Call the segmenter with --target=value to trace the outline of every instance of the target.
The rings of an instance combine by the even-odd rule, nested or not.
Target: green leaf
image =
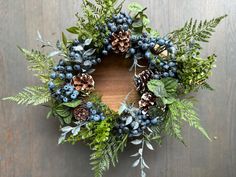
[[[65,118],[69,116],[70,116],[71,112],[72,111],[70,111],[65,107],[60,105],[56,107],[54,111],[58,116]]]
[[[172,97],[166,97],[168,98],[163,98],[162,100],[165,105],[168,105],[173,103],[176,99]]]
[[[159,35],[158,31],[154,30],[155,29],[150,28],[149,35],[150,33],[150,36],[154,37],[158,37]]]
[[[48,119],[53,115],[51,114],[53,113],[51,109],[48,113],[46,118]]]
[[[164,83],[166,91],[168,95],[175,95],[177,90],[178,84],[178,80],[173,78],[168,78],[170,77],[166,78],[164,78],[160,80]]]
[[[63,119],[66,124],[70,124],[72,120],[73,115],[72,114],[71,112],[69,116],[68,114],[68,116],[63,118]]]
[[[189,125],[199,130],[205,137],[211,141],[211,140],[207,133],[201,125],[200,122],[200,120],[194,108],[193,104],[189,101],[184,99],[185,100],[181,100],[177,99],[171,104],[170,104],[168,108],[169,108],[166,116],[164,129],[165,133],[178,139],[182,142],[183,142],[182,131],[183,122],[185,122],[189,123]]]
[[[131,2],[128,6],[128,10],[135,13],[141,12],[144,8],[142,7],[143,6],[138,3],[134,2],[132,4]]]
[[[135,28],[143,28],[143,22],[140,18],[139,20],[134,21],[132,25],[134,29]]]
[[[66,47],[67,45],[67,39],[64,33],[62,31],[62,37],[63,43]]]
[[[67,29],[67,31],[73,34],[78,34],[78,32],[79,28],[77,27],[71,27]]]
[[[66,103],[62,103],[62,105],[72,108],[74,108],[80,105],[81,104],[81,100],[77,100],[75,101]]]
[[[150,80],[147,85],[149,90],[155,94],[155,96],[162,98],[166,97],[167,95],[167,94],[164,83],[162,81],[158,80]]]
[[[146,26],[149,24],[150,24],[150,20],[148,18],[144,17],[143,20],[143,25]]]

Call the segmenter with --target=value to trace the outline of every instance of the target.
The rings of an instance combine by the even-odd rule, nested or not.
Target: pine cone
[[[77,91],[82,91],[86,93],[90,93],[93,89],[94,91],[94,87],[95,83],[91,75],[86,74],[82,74],[83,75],[79,76],[80,75],[73,77],[72,83]]]
[[[147,90],[147,85],[148,81],[150,81],[153,75],[153,72],[150,70],[146,70],[142,71],[137,77],[136,75],[134,79],[137,90],[142,94],[146,92],[148,89]]]
[[[79,106],[80,107],[75,108],[73,112],[74,114],[74,118],[79,121],[86,121],[88,119],[89,115],[89,110],[83,107]]]
[[[120,32],[113,33],[112,36],[111,40],[112,48],[115,53],[123,53],[127,52],[130,47],[130,40],[131,32],[129,31],[118,31]]]
[[[149,92],[144,93],[141,97],[141,100],[139,102],[139,108],[140,108],[145,111],[147,111],[150,107],[155,105],[156,103],[156,96],[153,94]]]

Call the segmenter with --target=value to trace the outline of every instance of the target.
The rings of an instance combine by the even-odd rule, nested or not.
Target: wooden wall
[[[217,66],[210,81],[215,90],[214,92],[202,91],[196,95],[199,101],[198,108],[204,126],[213,138],[213,142],[209,142],[196,131],[188,127],[184,127],[184,136],[188,146],[186,147],[170,138],[165,139],[162,147],[156,147],[156,152],[145,152],[146,158],[151,168],[148,173],[148,177],[236,177],[236,171],[236,65],[236,0],[137,0],[148,8],[148,13],[155,28],[159,29],[160,33],[164,34],[183,25],[185,21],[191,18],[204,19],[222,15],[227,13],[229,17],[218,27],[214,36],[202,51],[204,55],[216,53],[218,57]],[[57,119],[45,120],[47,110],[42,107],[30,107],[18,106],[12,103],[0,101],[0,177],[92,177],[89,164],[89,149],[84,145],[57,145],[57,139],[59,135]],[[46,39],[53,41],[60,37],[61,31],[65,31],[66,27],[73,25],[76,19],[73,15],[80,9],[81,0],[0,0],[0,98],[19,92],[24,86],[39,83],[26,68],[27,64],[15,46],[19,45],[26,48],[37,48],[36,35],[38,29]],[[119,164],[106,173],[104,177],[135,177],[139,175],[139,169],[134,169],[130,167],[133,160],[128,156],[137,150],[130,145],[125,152],[121,154]],[[132,1],[127,0],[125,6]],[[108,65],[111,71],[112,65]]]

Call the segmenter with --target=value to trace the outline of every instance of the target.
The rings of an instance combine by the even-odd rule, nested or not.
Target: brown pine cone
[[[152,71],[148,69],[149,70],[145,70],[141,72],[141,73],[136,76],[135,77],[134,79],[137,91],[138,91],[142,94],[146,92],[147,90],[148,92],[147,85],[148,81],[150,81],[153,75],[153,72]]]
[[[131,32],[129,31],[118,31],[120,32],[113,33],[111,39],[112,48],[115,53],[123,53],[127,52],[130,47],[130,40]]]
[[[89,110],[83,107],[79,106],[80,107],[75,108],[73,112],[74,114],[74,118],[79,121],[86,121],[88,119],[89,115]]]
[[[77,91],[81,91],[86,93],[90,93],[93,89],[94,91],[94,87],[95,83],[92,76],[87,74],[83,74],[81,75],[80,75],[73,77],[72,81],[72,85],[74,85],[74,86]]]
[[[149,92],[144,93],[141,97],[141,100],[139,102],[139,108],[140,108],[145,111],[147,111],[150,107],[155,105],[156,103],[156,96],[153,94]]]

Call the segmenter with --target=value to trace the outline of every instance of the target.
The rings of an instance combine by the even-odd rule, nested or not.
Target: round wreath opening
[[[161,37],[157,31],[150,27],[150,21],[145,13],[146,8],[136,3],[131,3],[128,7],[129,13],[122,12],[122,3],[117,6],[115,0],[96,0],[96,4],[89,1],[83,0],[84,16],[77,16],[78,20],[76,26],[70,27],[67,31],[77,35],[76,39],[70,40],[62,32],[62,41],[58,41],[55,47],[38,33],[38,40],[42,43],[42,47],[50,47],[54,49],[50,54],[44,55],[40,51],[20,49],[26,57],[30,64],[29,69],[35,72],[37,77],[43,82],[42,86],[27,87],[20,94],[4,99],[14,101],[20,104],[27,104],[38,105],[47,103],[47,106],[51,108],[47,117],[57,117],[61,124],[61,133],[58,144],[67,142],[74,144],[80,141],[85,141],[93,151],[91,155],[91,163],[96,177],[101,177],[103,172],[109,168],[110,164],[115,165],[118,161],[118,153],[123,151],[128,142],[135,145],[140,146],[139,151],[131,156],[136,158],[133,167],[140,166],[140,173],[142,177],[146,176],[145,169],[149,168],[145,161],[143,152],[145,147],[153,151],[153,143],[161,143],[163,135],[172,136],[183,142],[182,131],[182,123],[186,122],[198,129],[206,138],[211,139],[201,125],[197,114],[191,101],[186,95],[201,88],[212,89],[206,81],[211,73],[215,60],[214,54],[204,58],[200,57],[201,42],[207,42],[215,28],[226,15],[207,21],[201,22],[190,20],[181,28]],[[120,56],[132,63],[128,72],[133,72],[133,80],[139,99],[136,105],[130,101],[128,92],[118,111],[114,111],[101,101],[101,97],[96,92],[96,80],[93,76],[97,65],[101,63],[105,56],[109,60],[107,56],[113,53]],[[60,59],[56,64],[54,59],[57,55]],[[141,66],[143,59],[146,67]],[[107,68],[103,68],[105,73]],[[118,64],[114,61],[114,65]]]
[[[134,102],[136,106],[140,98],[139,94],[136,90],[136,88],[134,80],[134,72],[129,70],[132,65],[132,61],[129,59],[125,59],[124,56],[115,54],[109,54],[109,55],[103,58],[101,63],[96,66],[96,71],[95,72],[91,74],[95,81],[95,89],[94,93],[96,93],[102,95],[102,102],[109,106],[109,108],[115,111],[118,111],[118,109],[128,93],[130,93],[129,96],[129,102]],[[139,73],[146,68],[147,68],[147,63],[144,60],[140,61],[140,65],[144,66],[146,66],[141,68],[137,68],[137,73]]]

